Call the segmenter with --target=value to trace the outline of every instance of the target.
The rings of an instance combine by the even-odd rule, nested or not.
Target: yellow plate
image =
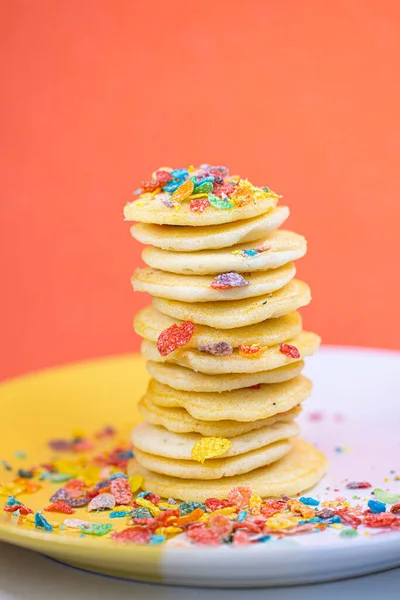
[[[4,383],[0,387],[0,460],[6,460],[16,468],[27,468],[48,460],[51,453],[45,441],[50,439],[71,437],[71,432],[78,429],[89,435],[111,423],[121,435],[117,435],[116,439],[129,439],[129,430],[141,419],[136,408],[137,399],[144,393],[148,379],[143,358],[129,356],[98,360],[82,364],[67,366],[26,376]],[[161,557],[164,551],[158,546],[140,546],[119,544],[107,537],[81,536],[81,532],[75,533],[71,530],[47,532],[14,524],[12,519],[1,510],[0,522],[0,540],[31,549],[77,567],[106,574],[155,582],[161,581]],[[20,494],[17,499],[36,511],[50,504],[48,484],[35,494]],[[84,509],[79,509],[71,516],[94,522],[111,522],[114,529],[124,529],[126,519],[110,519],[99,513],[89,513]],[[15,474],[7,472],[0,463],[0,485],[9,482]],[[70,516],[57,513],[44,513],[46,519],[61,522]],[[19,450],[27,454],[26,459],[17,459],[14,453]],[[64,484],[51,484],[51,493]],[[0,495],[1,509],[8,499]]]

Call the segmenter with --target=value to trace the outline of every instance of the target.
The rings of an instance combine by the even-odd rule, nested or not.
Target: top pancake
[[[266,213],[249,219],[242,220],[232,223],[199,227],[194,228],[190,226],[159,225],[143,223],[137,223],[131,227],[131,235],[143,244],[157,247],[166,250],[178,252],[190,252],[202,250],[223,248],[256,240],[279,228],[289,215],[289,209],[284,206],[279,206]]]
[[[260,188],[254,188],[255,192],[252,198],[242,203],[236,202],[232,208],[221,209],[208,206],[202,213],[191,211],[189,202],[176,203],[171,207],[167,206],[162,202],[166,200],[164,193],[152,194],[143,193],[136,201],[128,203],[124,208],[124,216],[127,221],[136,221],[145,223],[193,226],[217,225],[251,218],[265,213],[275,207],[279,198],[273,191],[265,192]]]
[[[302,257],[306,254],[307,246],[305,238],[298,234],[289,231],[279,230],[271,233],[256,241],[238,245],[218,250],[206,250],[192,253],[182,252],[172,252],[153,247],[146,247],[142,253],[142,259],[148,266],[173,273],[195,275],[203,275],[235,271],[239,273],[251,272],[277,268]],[[248,252],[256,254],[248,256]]]

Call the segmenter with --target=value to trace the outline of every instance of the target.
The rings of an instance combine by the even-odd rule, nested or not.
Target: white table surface
[[[87,599],[106,600],[122,600],[136,598],[147,600],[214,600],[250,600],[263,598],[285,600],[348,600],[362,600],[377,599],[382,600],[398,598],[400,593],[400,568],[377,574],[359,578],[316,585],[269,589],[245,590],[216,590],[181,588],[124,581],[83,572],[52,561],[38,554],[0,542],[0,600],[83,600]]]

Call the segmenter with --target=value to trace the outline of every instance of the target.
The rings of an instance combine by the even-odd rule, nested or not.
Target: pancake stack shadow
[[[125,206],[125,219],[138,222],[130,228],[133,237],[147,245],[142,257],[147,266],[136,271],[132,279],[134,290],[151,294],[153,304],[136,314],[134,329],[143,339],[141,350],[151,377],[146,394],[140,401],[139,408],[145,419],[132,433],[135,455],[131,470],[143,475],[145,488],[162,496],[201,502],[210,497],[225,498],[231,488],[248,484],[260,497],[275,497],[282,494],[293,495],[314,485],[326,471],[326,461],[323,455],[307,443],[296,438],[300,429],[294,420],[301,411],[301,403],[309,397],[313,385],[302,373],[305,358],[319,347],[320,337],[304,330],[298,310],[311,301],[309,286],[297,279],[294,261],[306,254],[306,240],[300,235],[279,229],[289,215],[288,207],[277,205],[279,196],[267,188],[257,188],[246,180],[229,175],[227,168],[203,165],[197,169],[161,169],[154,173],[151,181],[143,183],[136,201]]]

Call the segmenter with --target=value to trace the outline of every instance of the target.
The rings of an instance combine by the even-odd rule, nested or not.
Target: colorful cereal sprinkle
[[[225,289],[229,289],[233,287],[239,287],[248,286],[249,282],[241,275],[234,271],[232,272],[224,273],[217,275],[210,285],[214,289],[224,290]]]
[[[208,459],[213,458],[224,455],[229,449],[231,445],[230,440],[225,438],[211,437],[203,437],[195,443],[192,449],[191,454],[192,458],[197,461],[203,464],[207,458]]]
[[[168,544],[175,537],[178,545],[220,546],[224,545],[247,546],[259,543],[268,543],[287,536],[321,534],[328,529],[345,541],[361,535],[373,535],[400,530],[400,495],[376,486],[370,499],[353,498],[363,504],[354,504],[346,497],[334,497],[322,499],[318,496],[282,497],[278,499],[261,499],[247,486],[234,487],[225,499],[209,498],[204,502],[179,502],[173,498],[163,499],[149,490],[141,490],[144,481],[140,475],[127,477],[127,465],[133,454],[130,444],[109,447],[117,433],[111,429],[101,431],[91,439],[82,434],[73,434],[69,441],[79,439],[95,450],[76,454],[69,443],[56,452],[65,454],[45,463],[25,470],[33,473],[33,477],[24,479],[18,476],[18,469],[14,471],[16,479],[3,486],[4,502],[2,519],[10,519],[14,525],[55,535],[106,537],[117,543],[148,545]],[[226,454],[230,441],[223,438],[201,438],[194,450],[198,461]],[[27,502],[20,502],[15,493],[35,494],[41,485],[46,485],[48,501],[41,510],[34,512]],[[356,481],[343,482],[349,490],[373,488],[369,481]],[[57,491],[48,474],[69,476]],[[45,511],[54,515],[54,522],[43,515]]]
[[[157,347],[161,356],[166,356],[175,350],[187,344],[190,340],[194,332],[195,328],[194,324],[190,321],[186,321],[178,325],[174,324],[159,334],[157,341]]]

